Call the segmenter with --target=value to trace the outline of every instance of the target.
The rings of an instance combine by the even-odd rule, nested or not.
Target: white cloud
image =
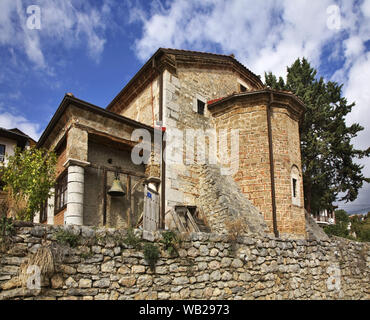
[[[110,0],[106,0],[102,3],[101,7],[80,1],[66,0],[62,1],[56,0],[39,0],[34,3],[40,7],[41,11],[41,30],[28,29],[27,24],[27,19],[29,16],[26,11],[27,7],[22,0],[0,0],[0,46],[5,46],[17,49],[25,53],[28,58],[36,68],[52,73],[53,68],[48,65],[48,60],[45,52],[49,47],[62,48],[69,48],[87,46],[87,55],[97,62],[99,62],[106,40],[106,31],[109,26],[110,4]]]
[[[336,31],[330,30],[327,26],[328,16],[326,12],[327,7],[332,4],[332,0],[314,1],[300,1],[293,4],[290,0],[280,1],[269,0],[265,1],[242,0],[226,1],[207,0],[201,2],[193,0],[174,0],[167,10],[159,9],[148,16],[141,14],[138,19],[142,22],[142,37],[136,41],[137,56],[143,61],[155,52],[158,47],[169,47],[200,50],[207,50],[213,45],[220,47],[222,52],[226,54],[234,53],[239,60],[260,75],[265,71],[272,71],[279,75],[285,75],[286,66],[291,64],[297,57],[308,56],[314,64],[318,65],[320,61],[320,50],[327,40],[336,35]]]
[[[37,123],[32,122],[28,120],[22,116],[12,114],[8,112],[3,112],[1,113],[0,114],[0,127],[2,127],[8,129],[17,128],[25,133],[37,141],[41,134],[40,127],[41,126]]]

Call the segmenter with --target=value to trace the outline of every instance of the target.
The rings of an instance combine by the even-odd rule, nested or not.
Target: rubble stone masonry
[[[74,300],[175,299],[369,299],[370,287],[369,275],[370,257],[369,243],[360,243],[337,238],[328,241],[294,240],[277,239],[271,236],[261,237],[242,236],[238,239],[235,250],[231,250],[232,245],[227,235],[196,233],[183,236],[183,240],[178,249],[179,257],[172,257],[164,249],[159,232],[154,243],[160,248],[160,256],[154,272],[150,270],[142,252],[129,247],[123,243],[126,236],[125,230],[84,227],[62,227],[39,225],[25,227],[17,227],[15,235],[8,239],[8,247],[1,252],[0,261],[0,300],[12,299],[45,300]],[[52,248],[53,252],[59,253],[54,260],[54,272],[43,279],[41,290],[31,289],[21,285],[17,280],[21,267],[41,246]],[[55,239],[55,233],[59,230],[67,230],[79,237],[79,244],[76,248],[62,247]],[[135,231],[140,236],[140,230]]]

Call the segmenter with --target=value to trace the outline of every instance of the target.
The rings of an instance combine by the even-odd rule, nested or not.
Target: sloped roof
[[[71,104],[76,107],[101,115],[126,124],[131,126],[135,128],[141,128],[146,129],[153,133],[154,128],[126,117],[114,113],[85,101],[77,98],[70,94],[66,94],[63,99],[48,125],[42,134],[37,144],[37,147],[41,147],[45,142],[55,126],[69,105]]]
[[[166,48],[159,48],[153,55],[126,85],[109,104],[106,108],[108,110],[112,109],[115,104],[122,96],[126,95],[131,97],[132,96],[131,92],[140,92],[140,87],[145,86],[147,82],[152,80],[157,74],[154,70],[157,62],[164,56],[175,56],[176,61],[172,61],[170,58],[162,60],[160,68],[168,67],[168,68],[173,70],[180,64],[186,65],[197,64],[204,64],[205,66],[218,68],[223,67],[228,67],[238,72],[247,78],[259,88],[261,89],[265,87],[259,76],[256,75],[237,60],[235,59],[233,55],[227,55],[204,52],[185,50]],[[129,103],[130,98],[128,98],[126,103]]]

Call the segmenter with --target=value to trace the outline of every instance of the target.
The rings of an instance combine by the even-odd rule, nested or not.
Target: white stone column
[[[55,189],[53,188],[50,189],[51,195],[47,201],[47,224],[52,225],[54,225],[54,216],[55,198]]]
[[[83,225],[83,217],[84,195],[84,167],[90,163],[76,160],[69,159],[66,163],[68,167],[67,199],[67,209],[64,216],[64,225]]]

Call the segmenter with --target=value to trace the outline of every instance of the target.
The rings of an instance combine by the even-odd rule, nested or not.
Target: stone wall
[[[9,299],[32,299],[73,300],[161,299],[369,299],[370,287],[369,275],[370,257],[369,243],[359,243],[341,239],[334,239],[330,241],[284,240],[268,237],[241,237],[234,247],[226,235],[198,233],[183,236],[183,240],[178,249],[179,257],[171,257],[158,241],[162,236],[157,235],[156,245],[161,247],[161,254],[154,273],[150,270],[142,252],[129,247],[123,243],[127,233],[123,230],[69,226],[68,230],[61,227],[36,225],[27,227],[16,227],[16,234],[8,242],[8,248],[1,253],[0,263],[0,300]],[[55,254],[55,271],[43,280],[41,290],[22,287],[16,279],[21,267],[32,254],[36,253],[41,246],[49,246]],[[79,236],[79,244],[76,248],[62,247],[53,239],[57,230],[65,230]]]
[[[221,175],[219,166],[207,164],[202,166],[199,185],[200,195],[198,202],[203,209],[203,211],[206,216],[208,224],[212,232],[219,233],[227,233],[227,223],[237,219],[238,223],[244,222],[242,227],[247,228],[246,232],[253,234],[259,233],[261,236],[269,231],[262,215],[242,193],[239,186],[230,175]]]

